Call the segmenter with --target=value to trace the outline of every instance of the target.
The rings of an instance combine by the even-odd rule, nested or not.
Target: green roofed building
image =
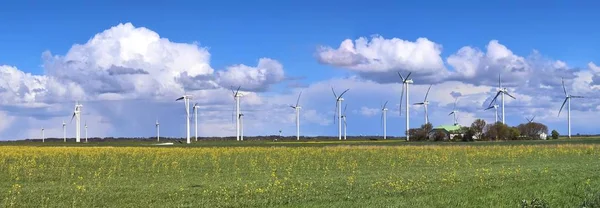
[[[462,137],[463,133],[460,130],[462,126],[458,125],[440,125],[442,126],[434,127],[428,134],[428,136],[430,140],[440,140],[447,141],[457,135],[461,135]],[[439,137],[443,134],[443,139]]]

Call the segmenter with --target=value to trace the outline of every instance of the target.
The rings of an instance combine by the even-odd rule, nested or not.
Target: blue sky
[[[260,58],[269,58],[282,63],[286,78],[302,78],[300,81],[306,88],[333,80],[357,79],[361,82],[381,83],[379,87],[386,87],[382,80],[371,80],[332,61],[328,63],[319,62],[316,58],[320,45],[336,49],[344,39],[356,40],[361,37],[369,39],[376,33],[386,39],[396,38],[413,42],[423,37],[442,46],[440,57],[444,60],[447,71],[455,71],[445,60],[465,45],[485,51],[491,40],[497,40],[516,55],[527,58],[535,49],[545,58],[565,62],[570,67],[589,72],[588,63],[599,63],[600,31],[594,26],[600,15],[595,10],[600,4],[594,1],[579,1],[575,3],[568,1],[404,1],[259,1],[175,1],[171,3],[139,1],[102,1],[96,2],[62,1],[29,3],[25,2],[0,2],[0,65],[11,66],[23,72],[44,76],[51,76],[43,65],[42,53],[49,50],[53,55],[64,56],[74,44],[84,44],[96,35],[121,23],[130,23],[137,28],[144,27],[175,43],[191,44],[196,42],[202,47],[207,47],[210,54],[210,66],[218,71],[237,64],[255,66]],[[257,96],[269,100],[280,99],[271,97],[297,93],[300,89],[288,89],[289,81],[270,82],[269,90],[257,92]],[[378,134],[379,117],[368,117],[357,113],[357,123],[366,123],[348,131],[354,134]],[[28,124],[5,124],[13,127],[32,129],[43,123],[38,117],[42,114],[51,114],[48,109],[40,109],[40,114],[15,116],[15,120],[26,119]],[[305,128],[314,130],[312,134],[336,134],[334,126],[308,122]],[[362,106],[377,106],[381,99],[368,103],[357,94],[354,110],[359,111]],[[574,124],[573,132],[597,133],[592,127],[578,127]],[[111,129],[109,135],[131,135],[135,131]],[[566,131],[562,119],[548,123],[551,127]],[[485,86],[477,82],[478,76],[460,80],[464,83]],[[162,130],[165,134],[180,135],[179,126],[172,125],[174,130]],[[318,114],[327,114],[331,107],[319,108],[317,104],[313,109]],[[27,135],[16,131],[0,133],[7,137]],[[390,119],[390,125],[402,125],[402,118]],[[582,113],[589,112],[596,106],[584,106]],[[421,118],[421,111],[415,111],[413,118]],[[267,134],[270,130],[252,132],[258,134]],[[518,124],[522,118],[514,118],[513,124]],[[419,69],[399,69],[404,72]],[[6,102],[11,102],[10,96],[5,96]],[[349,82],[348,86],[361,86]],[[39,99],[27,102],[44,102]],[[475,117],[482,112],[472,112]],[[528,90],[530,96],[535,92]]]

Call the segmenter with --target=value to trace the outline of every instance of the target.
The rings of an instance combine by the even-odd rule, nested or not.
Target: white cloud
[[[359,114],[363,115],[368,117],[373,116],[380,114],[380,109],[376,108],[371,108],[364,106],[363,105],[360,109]]]
[[[244,65],[243,64],[230,66],[224,71],[220,71],[217,73],[218,81],[222,86],[243,86],[243,90],[260,91],[266,91],[270,84],[275,84],[284,80],[284,74],[283,65],[275,60],[267,58],[261,58],[256,67],[252,67]]]

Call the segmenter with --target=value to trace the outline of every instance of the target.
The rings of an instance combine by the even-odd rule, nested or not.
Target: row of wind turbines
[[[337,95],[332,86],[332,90],[336,103],[334,117],[334,123],[338,120],[338,140],[346,140],[347,132],[347,118],[346,114],[347,104],[344,107],[343,112],[341,107],[344,100],[343,96],[350,90],[348,89]],[[498,108],[501,108],[501,123],[505,125],[505,95],[511,98],[517,99],[509,93],[506,87],[503,87],[500,75],[498,77],[498,91],[485,110],[495,109],[495,122],[498,123]],[[406,141],[411,140],[408,132],[410,128],[409,111],[410,104],[409,99],[409,85],[415,83],[410,77],[412,73],[408,73],[406,77],[402,76],[398,71],[398,74],[403,85],[400,100],[400,116],[402,113],[402,101],[406,95],[406,124]],[[243,113],[241,113],[240,104],[243,95],[240,91],[241,85],[235,90],[231,89],[235,105],[236,141],[243,141]],[[583,96],[569,95],[566,90],[563,78],[562,85],[565,98],[558,113],[559,116],[566,103],[567,106],[568,132],[568,137],[571,138],[571,98],[583,98]],[[177,101],[183,101],[186,111],[186,143],[191,144],[190,131],[190,107],[192,96],[185,94],[175,100]],[[83,105],[77,101],[71,119],[71,123],[75,118],[76,126],[76,142],[81,142],[81,127],[81,114]],[[296,139],[300,141],[300,109],[302,108],[299,104],[302,93],[301,91],[297,98],[296,105],[289,105],[295,111]],[[412,105],[419,105],[424,107],[424,118],[425,124],[429,123],[428,110],[429,101],[428,96],[432,86],[430,85],[422,102],[414,103]],[[387,107],[388,100],[381,107],[381,118],[383,130],[383,139],[387,139]],[[197,142],[198,136],[198,112],[199,106],[196,102],[192,107],[194,116],[195,139]],[[448,114],[453,116],[454,125],[458,125],[458,122],[456,105],[458,98],[455,98],[453,110]],[[155,125],[157,137],[157,141],[160,141],[160,124],[157,119]],[[66,143],[66,123],[63,121],[62,125],[63,129],[63,138]],[[85,143],[88,139],[87,132],[87,123],[85,123]],[[41,129],[43,143],[45,141],[44,128]],[[500,97],[501,105],[495,103]]]

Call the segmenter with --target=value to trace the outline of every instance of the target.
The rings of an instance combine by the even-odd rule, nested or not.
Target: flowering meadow
[[[446,146],[429,145],[393,146],[364,145],[306,146],[285,147],[281,146],[203,147],[127,147],[91,146],[87,147],[31,146],[0,146],[0,207],[390,207],[519,207],[524,200],[540,199],[552,207],[577,207],[600,192],[600,144],[558,144],[554,145],[506,145],[474,146],[468,145]]]

